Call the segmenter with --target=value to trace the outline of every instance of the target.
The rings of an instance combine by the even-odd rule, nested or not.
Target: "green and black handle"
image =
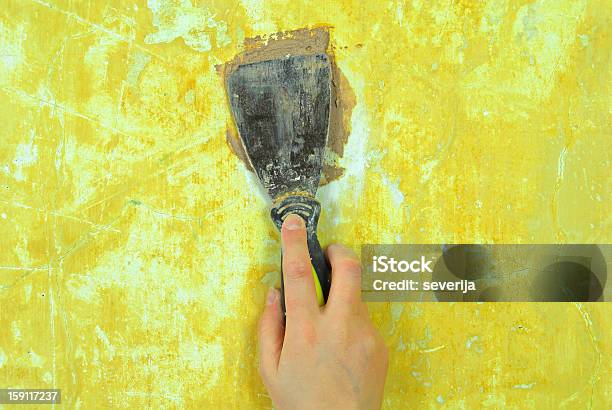
[[[317,237],[317,227],[321,209],[320,203],[313,197],[307,194],[287,195],[275,203],[271,210],[271,218],[280,232],[284,220],[290,214],[295,214],[303,218],[305,222],[307,235],[307,244],[313,271],[313,277],[319,306],[324,305],[328,298],[331,284],[331,269],[326,259]],[[285,312],[284,283],[282,269],[282,251],[281,254],[281,303],[284,314]]]

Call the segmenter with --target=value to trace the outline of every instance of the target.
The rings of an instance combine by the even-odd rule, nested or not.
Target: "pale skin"
[[[318,307],[307,246],[305,224],[299,216],[288,215],[281,230],[286,311],[286,323],[283,319],[279,290],[271,289],[268,295],[265,309],[259,323],[259,371],[276,409],[380,409],[388,364],[388,352],[383,340],[371,321],[367,309],[360,296],[361,280],[361,266],[354,253],[346,247],[339,245],[330,245],[326,251],[332,270],[332,283],[327,304],[323,307]]]

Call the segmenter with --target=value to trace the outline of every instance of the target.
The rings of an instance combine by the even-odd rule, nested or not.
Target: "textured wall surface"
[[[604,0],[372,1],[154,0],[148,1],[1,0],[0,13],[0,387],[61,387],[65,408],[268,408],[272,406],[256,371],[255,327],[267,287],[278,279],[279,238],[268,216],[268,205],[255,180],[225,141],[231,121],[222,79],[216,68],[242,51],[245,38],[314,26],[330,26],[332,52],[354,96],[349,136],[339,162],[344,174],[319,190],[323,211],[320,227],[321,242],[341,241],[359,250],[360,243],[479,243],[609,242],[612,238],[610,222],[610,3]],[[609,304],[370,304],[370,311],[390,347],[391,361],[384,408],[612,408],[612,310]]]

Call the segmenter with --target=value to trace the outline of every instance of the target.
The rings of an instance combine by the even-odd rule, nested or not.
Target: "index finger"
[[[304,220],[299,216],[290,213],[285,220],[282,226],[281,235],[283,249],[282,266],[284,285],[284,290],[286,313],[287,316],[293,315],[301,311],[312,312],[316,312],[318,308],[310,258],[307,243],[306,229]]]

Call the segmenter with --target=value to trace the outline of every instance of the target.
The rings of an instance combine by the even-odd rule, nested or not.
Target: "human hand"
[[[259,369],[265,385],[277,409],[378,409],[381,405],[388,364],[388,354],[383,340],[371,322],[366,306],[360,299],[361,277],[361,266],[353,252],[340,245],[330,245],[327,253],[332,269],[332,282],[327,305],[318,307],[307,244],[305,224],[300,216],[291,215],[286,218],[281,231],[283,250],[283,266],[286,318],[285,325],[278,290],[271,289],[267,298],[267,303],[259,324]]]

